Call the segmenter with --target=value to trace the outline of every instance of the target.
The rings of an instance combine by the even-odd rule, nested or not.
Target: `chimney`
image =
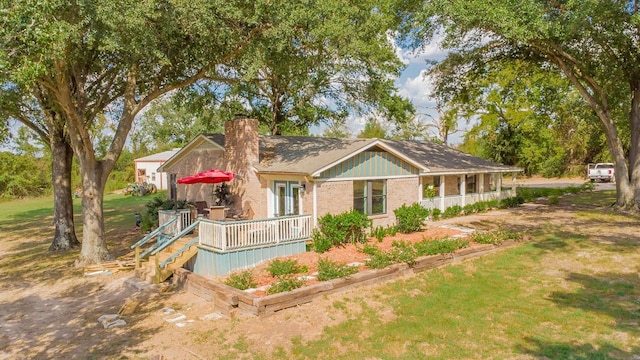
[[[234,120],[225,122],[225,161],[229,170],[240,176],[244,176],[249,172],[252,165],[258,163],[259,159],[258,130],[258,120],[247,118],[245,115],[237,114]]]

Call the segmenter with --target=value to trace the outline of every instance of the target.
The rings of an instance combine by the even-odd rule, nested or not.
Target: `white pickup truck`
[[[611,182],[615,181],[614,171],[614,167],[613,163],[598,163],[596,164],[588,164],[588,177],[591,182],[598,181],[602,181]]]

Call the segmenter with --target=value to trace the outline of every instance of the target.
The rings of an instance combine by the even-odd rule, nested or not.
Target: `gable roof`
[[[386,144],[418,162],[426,165],[429,169],[429,173],[439,173],[484,172],[488,171],[493,172],[521,172],[521,168],[500,164],[471,155],[441,144],[429,141],[407,140],[381,140]]]
[[[176,149],[175,149],[158,153],[139,158],[135,159],[134,158],[134,162],[161,162],[165,161],[169,159],[173,156],[179,151],[180,151],[180,148]]]
[[[348,139],[317,137],[291,136],[279,136],[259,135],[259,162],[252,166],[261,173],[301,174],[317,177],[323,171],[362,152],[375,148],[379,148],[392,154],[414,166],[423,174],[448,174],[483,172],[507,172],[522,171],[522,169],[496,163],[473,156],[440,144],[428,141],[405,140],[367,139]],[[168,168],[178,161],[191,151],[202,146],[223,149],[225,144],[225,136],[221,134],[202,134],[197,137],[162,165],[161,169]]]

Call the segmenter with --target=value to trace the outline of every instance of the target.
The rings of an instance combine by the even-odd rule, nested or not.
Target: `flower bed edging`
[[[364,271],[342,278],[329,280],[300,288],[287,292],[264,296],[257,296],[214,281],[203,276],[195,274],[185,269],[177,269],[174,273],[173,281],[177,286],[206,300],[213,302],[215,310],[227,316],[232,317],[243,315],[250,315],[259,316],[271,314],[278,311],[310,302],[317,297],[347,290],[357,287],[384,282],[445,265],[488,254],[515,245],[517,241],[509,240],[497,245],[486,244],[459,250],[454,253],[446,255],[435,255],[418,258],[412,266],[403,263],[391,265],[382,269],[373,269]]]

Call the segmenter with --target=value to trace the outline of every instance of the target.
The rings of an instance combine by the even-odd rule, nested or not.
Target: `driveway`
[[[579,186],[589,180],[580,177],[568,178],[554,178],[532,177],[530,178],[523,178],[516,181],[518,187],[540,187],[559,188],[573,186]],[[596,191],[605,190],[616,190],[615,183],[594,182]]]

